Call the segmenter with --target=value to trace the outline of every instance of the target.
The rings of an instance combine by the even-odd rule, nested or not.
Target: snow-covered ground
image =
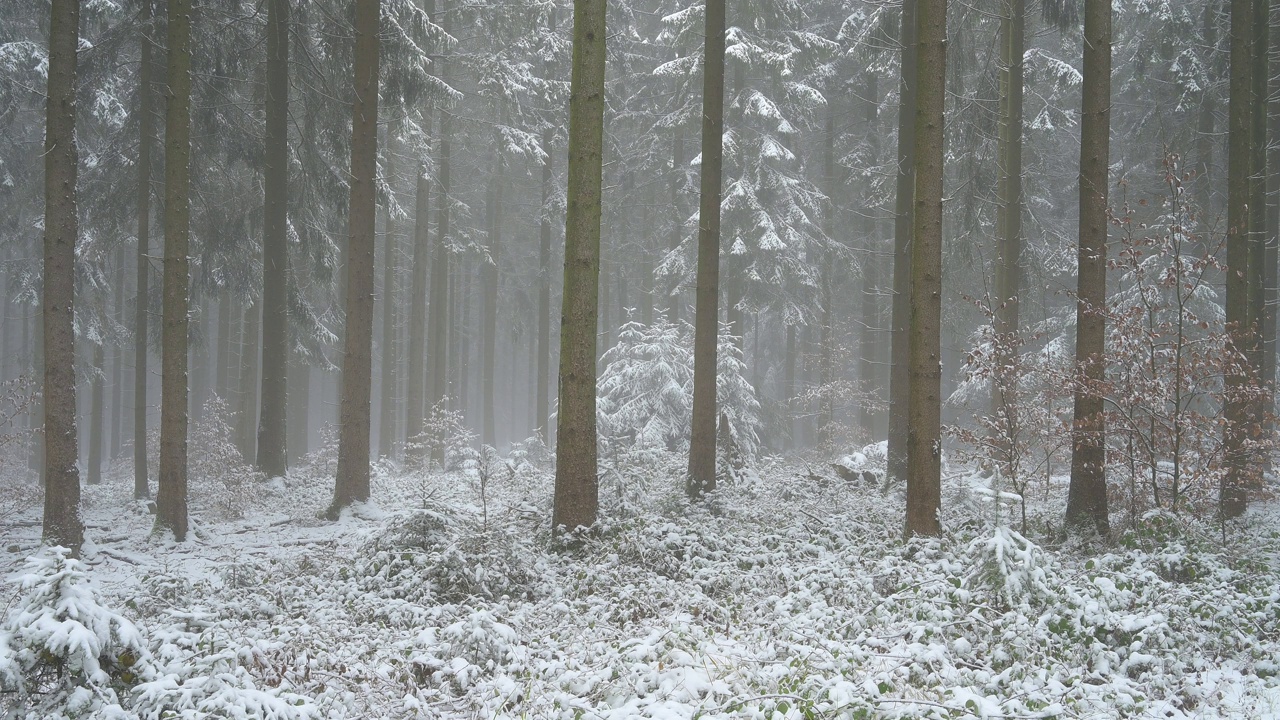
[[[102,485],[86,488],[83,507],[88,526],[83,587],[73,565],[45,554],[42,566],[24,564],[38,549],[37,508],[2,518],[4,576],[28,575],[27,588],[8,586],[0,635],[0,683],[14,678],[24,630],[57,615],[39,593],[62,593],[100,613],[114,658],[87,690],[31,696],[0,694],[0,705],[17,717],[185,717],[464,718],[1255,718],[1280,717],[1280,510],[1261,504],[1225,540],[1214,527],[1161,516],[1119,536],[1111,548],[1051,547],[1045,528],[1061,516],[1060,497],[1032,507],[1030,541],[994,520],[969,478],[953,477],[944,489],[945,539],[902,543],[900,495],[871,482],[842,480],[833,470],[774,461],[700,505],[689,506],[681,494],[680,461],[653,456],[614,463],[601,488],[605,520],[600,534],[569,547],[553,545],[549,532],[551,477],[545,466],[501,466],[481,493],[476,476],[458,472],[429,475],[379,467],[374,479],[374,502],[331,523],[316,519],[332,492],[328,472],[303,468],[284,482],[254,484],[243,519],[229,519],[218,488],[207,488],[193,509],[196,532],[179,546],[151,534],[153,517],[135,501],[123,468]]]

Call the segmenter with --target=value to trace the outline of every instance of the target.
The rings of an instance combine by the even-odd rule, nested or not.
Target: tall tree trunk
[[[369,498],[371,360],[376,199],[375,185],[376,177],[380,1],[376,0],[355,0],[354,102],[351,149],[351,184],[349,218],[350,231],[347,262],[345,349],[342,376],[338,467],[333,500],[327,514],[334,520],[342,509],[354,502],[363,502]]]
[[[1252,121],[1253,107],[1252,88],[1254,0],[1231,0],[1231,15],[1228,166],[1226,296],[1225,314],[1228,333],[1228,356],[1232,363],[1225,379],[1226,395],[1223,411],[1224,421],[1224,458],[1226,466],[1220,489],[1220,510],[1225,517],[1241,516],[1247,507],[1247,485],[1251,478],[1247,449],[1249,402],[1244,396],[1250,381],[1247,364],[1250,357],[1253,333],[1249,299],[1250,220],[1249,209],[1251,184],[1253,128]]]
[[[834,399],[831,394],[835,376],[834,339],[833,329],[834,317],[834,252],[823,252],[820,282],[821,304],[821,322],[819,330],[819,342],[818,375],[821,392],[819,400],[818,440],[824,447],[830,443],[834,416]],[[837,176],[835,156],[836,133],[835,129],[836,101],[833,97],[828,99],[828,109],[824,131],[824,189],[830,204],[824,216],[824,232],[831,242],[836,242],[836,200]],[[862,352],[860,346],[855,356],[860,356]],[[874,78],[875,73],[867,73],[868,77]],[[860,344],[864,334],[859,333]]]
[[[381,348],[382,352],[380,374],[379,457],[390,457],[394,451],[395,434],[396,373],[398,349],[396,321],[396,299],[395,282],[398,248],[397,232],[399,227],[392,212],[395,196],[395,184],[394,129],[388,128],[385,172],[389,198],[384,221],[384,237]]]
[[[409,323],[407,404],[405,422],[405,437],[410,441],[422,431],[426,408],[426,357],[427,291],[429,243],[429,214],[430,186],[424,163],[418,163],[415,192],[415,217],[411,298]]]
[[[238,311],[232,311],[232,298],[230,292],[224,288],[219,291],[218,310],[217,353],[217,365],[215,385],[215,391],[222,400],[230,405],[232,393],[231,385],[232,377],[231,371],[233,342],[232,336],[234,331],[232,317],[239,317]]]
[[[567,204],[559,379],[560,390],[556,440],[557,456],[552,527],[571,530],[595,524],[598,508],[596,402],[597,321],[600,260],[602,166],[606,43],[606,0],[574,0],[573,56],[571,80]]]
[[[449,392],[448,382],[449,374],[449,316],[450,254],[448,246],[450,230],[452,139],[451,115],[448,108],[442,105],[440,109],[440,153],[437,176],[439,185],[436,241],[432,257],[428,325],[428,372],[432,383],[427,400],[429,407],[444,406]],[[434,22],[447,33],[449,2],[442,2],[442,9]],[[442,81],[448,78],[448,63],[442,57],[439,62],[439,74]],[[442,451],[437,447],[433,460],[443,461]]]
[[[114,460],[120,457],[123,445],[122,435],[123,421],[123,413],[124,347],[117,342],[113,347],[112,364],[111,398],[109,405],[111,417],[110,440],[108,447],[108,458]],[[125,252],[124,243],[120,243],[117,248],[114,260],[117,281],[115,285],[113,301],[113,311],[116,323],[123,328],[126,322],[124,304],[126,279]]]
[[[670,183],[671,204],[674,217],[672,223],[669,245],[670,252],[677,253],[683,239],[684,224],[686,217],[682,199],[682,189],[686,163],[684,146],[686,129],[681,125],[674,130],[672,144],[672,173]],[[668,306],[668,318],[675,326],[680,324],[682,309],[680,286],[680,280],[677,276],[669,289]]]
[[[497,324],[497,308],[499,293],[499,282],[504,172],[504,162],[500,154],[490,192],[488,213],[489,239],[488,246],[489,260],[482,268],[486,295],[483,323],[483,417],[483,442],[491,446],[497,446],[496,426],[495,376]]]
[[[859,345],[858,360],[858,381],[864,400],[859,403],[858,424],[868,439],[876,440],[878,414],[874,409],[875,403],[871,398],[882,398],[879,365],[875,360],[884,341],[880,336],[879,288],[881,281],[881,263],[876,245],[877,225],[876,215],[879,210],[871,201],[872,190],[868,186],[863,209],[862,232],[867,241],[868,253],[862,269],[862,286],[859,298],[859,315],[862,323],[857,332]],[[867,141],[870,145],[872,158],[880,158],[880,145],[878,131],[878,115],[880,98],[878,78],[875,73],[867,73],[865,78],[864,103]]]
[[[245,309],[242,325],[243,331],[241,343],[238,402],[237,411],[238,446],[245,463],[252,463],[256,455],[258,397],[260,349],[261,337],[262,300],[260,298]]]
[[[45,493],[42,534],[47,541],[65,546],[78,556],[83,539],[83,528],[78,509],[80,493],[74,362],[74,330],[75,248],[78,235],[77,202],[77,150],[75,130],[75,94],[77,82],[77,58],[80,0],[52,0],[48,49],[45,144],[45,197],[43,283],[43,370]]]
[[[1022,214],[1022,146],[1023,70],[1025,15],[1025,0],[1005,0],[1004,14],[1001,18],[1001,107],[999,136],[998,221],[997,233],[999,246],[995,283],[994,312],[995,335],[1003,340],[997,344],[998,349],[1016,352],[1016,340],[1019,329],[1019,296],[1021,288]],[[1004,415],[1011,418],[1015,409],[1000,383],[992,382],[992,417]],[[1002,365],[1012,364],[1012,356],[999,359]]]
[[[917,91],[914,129],[916,154],[914,191],[913,240],[911,251],[911,313],[909,347],[909,375],[911,387],[908,412],[906,536],[939,534],[941,459],[941,344],[943,132],[946,68],[946,0],[917,0]]]
[[[1108,536],[1109,528],[1105,466],[1105,420],[1102,387],[1105,377],[1105,335],[1109,134],[1111,54],[1111,0],[1085,0],[1080,164],[1076,365],[1079,376],[1074,399],[1071,473],[1066,520],[1068,526],[1091,526],[1099,536]]]
[[[1275,268],[1267,266],[1268,255],[1273,256],[1272,239],[1267,227],[1267,190],[1268,174],[1267,161],[1268,87],[1270,82],[1268,29],[1270,0],[1254,0],[1253,42],[1252,53],[1254,66],[1251,73],[1252,101],[1251,184],[1249,206],[1250,226],[1249,289],[1250,315],[1255,325],[1251,369],[1255,375],[1259,393],[1251,410],[1253,422],[1260,437],[1271,436],[1272,424],[1268,418],[1274,411],[1274,352],[1269,360],[1266,350],[1274,347],[1274,311],[1266,302],[1269,292],[1269,279],[1275,275]],[[1259,472],[1270,467],[1268,451],[1253,454]]]
[[[1216,119],[1215,112],[1217,105],[1212,94],[1212,83],[1205,83],[1200,92],[1200,105],[1197,122],[1196,157],[1195,167],[1197,174],[1196,185],[1197,197],[1201,197],[1204,209],[1210,213],[1215,205],[1212,201],[1213,185],[1210,179],[1213,165],[1213,150]],[[1220,0],[1210,0],[1204,4],[1202,20],[1202,34],[1205,45],[1211,53],[1217,49],[1217,27],[1216,16],[1220,10],[1219,5]]]
[[[1264,315],[1262,321],[1263,362],[1262,375],[1269,388],[1266,417],[1270,427],[1275,427],[1273,419],[1277,370],[1277,307],[1280,303],[1280,146],[1275,141],[1280,135],[1280,79],[1267,68],[1268,92],[1264,96],[1260,110],[1265,115],[1266,131],[1270,136],[1263,139],[1266,154],[1264,171],[1266,215],[1265,220],[1265,238],[1264,277],[1265,290]],[[1280,33],[1267,29],[1267,42],[1272,58],[1280,54]]]
[[[76,334],[72,323],[76,301],[76,241],[79,231],[76,212],[77,151],[76,144],[76,52],[79,45],[79,0],[53,0],[50,7],[49,30],[49,84],[45,98],[45,214],[44,314],[45,490],[44,538],[78,553],[84,538],[84,527],[79,516],[79,471],[77,467],[79,448],[76,426]]]
[[[87,477],[88,484],[95,485],[100,484],[102,480],[105,410],[105,339],[100,336],[93,346],[93,377],[91,385],[90,424]],[[99,312],[102,327],[106,325],[106,312]],[[100,304],[105,299],[100,298]]]
[[[287,432],[288,300],[287,291],[289,280],[287,232],[288,176],[289,0],[268,0],[264,164],[264,200],[261,385],[261,408],[257,441],[257,467],[268,477],[283,477],[287,468]]]
[[[720,225],[723,163],[725,40],[725,0],[706,0],[701,169],[695,317],[693,411],[686,492],[692,498],[716,488],[717,375]]]
[[[887,453],[887,473],[889,481],[904,481],[907,469],[908,409],[911,390],[908,369],[908,326],[910,316],[911,244],[915,155],[914,119],[916,112],[916,28],[917,0],[903,0],[900,26],[901,64],[900,97],[898,120],[897,177],[895,207],[893,284],[891,331],[889,401],[890,408]]]
[[[165,238],[163,296],[160,466],[157,504],[157,524],[172,531],[177,541],[184,542],[188,528],[187,507],[187,350],[189,283],[188,250],[190,226],[189,205],[190,168],[190,112],[191,66],[190,30],[192,0],[168,0],[168,90],[165,138]]]
[[[553,175],[552,130],[549,126],[543,130],[542,145],[546,158],[543,165],[541,184],[542,213],[541,218],[539,253],[538,327],[537,388],[535,419],[539,435],[544,444],[550,442],[549,429],[551,346],[550,339],[551,311],[550,307],[552,247],[551,201]]]
[[[153,0],[141,0],[141,16],[139,86],[139,120],[138,179],[136,212],[137,232],[137,253],[134,334],[135,373],[134,378],[134,496],[138,499],[151,497],[148,482],[147,433],[148,325],[150,265],[149,254],[151,154],[154,141],[152,40]]]

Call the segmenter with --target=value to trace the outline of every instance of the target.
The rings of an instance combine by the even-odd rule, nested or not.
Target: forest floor
[[[168,684],[133,690],[188,717],[447,718],[1257,718],[1280,717],[1280,507],[1263,503],[1229,531],[1162,514],[1120,529],[1108,548],[1054,544],[1050,530],[1062,515],[1062,478],[1033,506],[1027,538],[1002,522],[969,477],[951,477],[944,486],[944,538],[903,543],[901,492],[842,480],[826,466],[773,460],[697,506],[684,501],[676,460],[650,457],[625,461],[603,478],[601,532],[570,547],[553,545],[549,531],[551,474],[536,463],[497,464],[482,492],[476,471],[427,474],[377,466],[372,501],[332,523],[317,519],[332,493],[328,469],[304,467],[273,483],[232,479],[193,485],[193,536],[181,545],[154,535],[147,505],[133,501],[126,467],[85,491],[87,574],[103,603],[135,623]],[[38,507],[0,516],[0,572],[13,578],[38,548]],[[20,587],[10,586],[0,597],[6,616],[22,603]]]

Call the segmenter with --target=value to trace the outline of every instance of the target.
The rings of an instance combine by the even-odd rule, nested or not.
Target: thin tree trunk
[[[440,155],[438,167],[439,199],[436,240],[432,260],[428,317],[428,372],[431,379],[431,388],[427,399],[429,407],[444,406],[449,393],[448,383],[449,373],[449,313],[450,255],[448,247],[449,237],[452,148],[451,114],[443,105],[440,109]],[[434,22],[448,32],[448,2],[442,2],[442,10]],[[445,80],[448,76],[448,63],[442,58],[439,63],[440,79]],[[442,451],[437,447],[433,460],[443,461]]]
[[[422,431],[426,408],[426,356],[427,292],[429,241],[429,213],[430,187],[425,165],[420,163],[417,170],[415,200],[415,219],[408,352],[408,376],[405,430],[406,439],[411,440]]]
[[[543,165],[541,185],[542,212],[540,231],[539,260],[537,380],[537,393],[535,409],[535,421],[539,435],[544,444],[549,443],[550,373],[551,357],[550,331],[551,321],[550,297],[551,293],[551,249],[552,243],[551,198],[553,175],[552,128],[543,129],[542,146],[547,158]]]
[[[674,130],[672,145],[672,174],[670,182],[671,203],[673,215],[669,248],[672,253],[678,252],[683,238],[684,223],[686,218],[682,200],[682,189],[685,170],[685,127],[681,125]],[[677,277],[669,288],[668,309],[668,318],[675,326],[680,324],[682,308],[679,277]]]
[[[326,515],[335,520],[342,509],[354,502],[363,502],[369,498],[371,360],[376,199],[375,186],[376,175],[380,0],[355,0],[354,102],[353,111],[351,153],[350,232],[347,262],[345,349],[342,376],[338,467],[333,500]]]
[[[113,348],[111,394],[109,407],[111,416],[110,439],[108,446],[108,458],[114,460],[120,457],[123,445],[122,437],[123,419],[123,389],[124,373],[123,369],[124,351],[123,346],[117,342]],[[113,300],[113,313],[119,326],[123,327],[126,321],[124,305],[126,277],[124,242],[117,246],[114,262],[117,280]]]
[[[870,202],[871,191],[869,187],[863,207],[862,230],[867,242],[868,253],[862,269],[862,286],[859,298],[859,315],[862,321],[857,333],[859,345],[858,360],[858,382],[864,399],[859,403],[858,424],[868,439],[876,439],[878,413],[874,409],[873,396],[880,397],[880,372],[875,357],[883,343],[879,329],[881,323],[878,292],[881,279],[881,264],[878,249],[875,245],[877,225],[876,216],[878,209]],[[880,149],[878,130],[879,90],[878,78],[875,73],[867,73],[864,100],[867,142],[871,145],[871,158],[880,158]]]
[[[486,296],[483,323],[483,418],[483,442],[491,446],[497,446],[496,426],[495,376],[497,324],[497,306],[499,294],[499,283],[504,173],[503,159],[499,156],[489,200],[490,204],[488,210],[489,240],[488,244],[489,260],[483,267],[484,283]]]
[[[908,412],[906,537],[939,534],[941,459],[941,343],[943,132],[946,69],[946,0],[917,0],[917,91],[914,129],[916,154],[914,191],[913,240],[911,251],[911,313],[909,347],[909,375],[911,387]]]
[[[1111,0],[1085,0],[1080,166],[1076,365],[1080,377],[1075,392],[1071,471],[1066,520],[1068,526],[1090,526],[1099,536],[1109,536],[1109,527],[1105,465],[1105,420],[1102,387],[1105,377],[1105,335],[1108,184],[1111,51]]]
[[[1254,35],[1252,52],[1254,65],[1251,77],[1253,105],[1252,109],[1251,184],[1249,205],[1250,241],[1249,276],[1250,316],[1255,324],[1251,368],[1256,375],[1259,394],[1254,404],[1252,421],[1260,437],[1270,436],[1273,427],[1269,417],[1274,411],[1274,352],[1268,357],[1267,349],[1274,350],[1274,311],[1266,303],[1270,290],[1269,280],[1275,275],[1276,268],[1266,265],[1270,255],[1274,266],[1273,238],[1267,227],[1267,193],[1268,174],[1267,161],[1268,89],[1270,78],[1268,57],[1269,47],[1268,29],[1270,0],[1254,0]],[[1270,468],[1269,452],[1254,453],[1259,472]]]
[[[184,542],[188,528],[187,507],[187,356],[189,277],[188,255],[189,231],[191,46],[190,39],[192,0],[168,0],[168,90],[165,138],[165,237],[162,336],[162,376],[160,462],[156,524],[172,531],[177,541]]]
[[[93,377],[91,385],[90,424],[87,477],[88,484],[95,485],[102,483],[102,476],[105,414],[105,390],[104,386],[105,372],[105,340],[100,336],[93,346]],[[100,312],[101,324],[105,325],[106,313]]]
[[[914,120],[916,112],[916,28],[917,0],[903,0],[900,28],[901,62],[900,99],[898,118],[897,178],[895,207],[893,285],[891,332],[889,400],[889,426],[887,452],[887,481],[905,480],[908,436],[907,410],[911,391],[908,369],[908,326],[910,316],[911,244],[915,155]]]
[[[73,312],[75,289],[75,246],[78,233],[77,204],[77,150],[75,130],[75,95],[77,80],[77,56],[80,3],[76,0],[52,0],[48,48],[45,144],[45,199],[43,281],[44,366],[43,370],[45,489],[43,536],[47,541],[65,546],[78,556],[83,539],[83,526],[79,515],[80,481],[78,469]]]
[[[137,236],[137,251],[134,341],[135,370],[134,381],[134,496],[138,499],[151,497],[148,482],[147,433],[148,325],[150,264],[149,253],[151,154],[154,141],[152,41],[152,0],[141,0],[142,11],[141,16],[139,86],[139,131],[137,204],[136,208]]]
[[[606,43],[606,0],[574,0],[573,59],[571,80],[567,203],[559,381],[560,388],[556,443],[557,455],[552,527],[571,530],[594,525],[598,512],[596,401],[597,321],[600,260],[602,166]]]
[[[1005,9],[1001,21],[1001,75],[1000,160],[998,186],[998,247],[994,303],[996,336],[1006,339],[1000,347],[1010,348],[1019,330],[1019,296],[1021,284],[1022,214],[1022,117],[1025,0],[1005,0]],[[1000,387],[993,384],[993,415],[1014,410]],[[1013,358],[1003,358],[1000,362],[1008,364]]]
[[[264,164],[264,202],[261,385],[261,409],[257,440],[257,467],[268,477],[283,477],[287,468],[287,381],[288,349],[287,290],[289,282],[287,229],[288,185],[288,138],[289,0],[268,0]]]
[[[256,456],[258,397],[262,302],[260,298],[246,308],[242,324],[243,334],[241,343],[239,385],[237,412],[238,446],[245,463],[251,463]]]
[[[289,436],[287,448],[289,461],[296,464],[308,453],[310,389],[311,368],[299,357],[295,356],[290,360],[291,366],[288,373],[287,388],[287,429]]]
[[[702,141],[695,323],[693,411],[686,492],[692,498],[714,490],[716,486],[717,375],[720,224],[723,164],[725,37],[725,0],[706,0]]]
[[[819,401],[818,442],[826,447],[830,442],[834,416],[834,399],[832,395],[832,386],[835,380],[834,339],[833,331],[834,315],[834,255],[832,251],[825,251],[822,258],[820,286],[822,308],[819,332],[819,368],[818,379],[821,390]],[[828,102],[828,111],[825,123],[823,179],[830,206],[824,217],[824,231],[830,242],[836,242],[836,191],[837,181],[835,155],[836,132],[835,128],[836,100],[832,97]],[[863,355],[862,344],[863,334],[858,335],[860,345],[855,353],[855,358]],[[867,77],[874,78],[875,73],[867,73]]]
[[[379,457],[390,457],[393,453],[396,433],[395,426],[396,374],[398,349],[396,321],[396,302],[395,281],[398,247],[397,235],[398,227],[391,209],[396,194],[394,129],[389,128],[387,135],[386,167],[385,172],[389,198],[384,223],[383,275],[380,380]]]
[[[229,404],[232,398],[231,382],[232,350],[233,316],[239,317],[238,311],[233,311],[231,294],[224,288],[219,293],[218,307],[217,356],[217,365],[215,385],[215,391],[221,399]]]

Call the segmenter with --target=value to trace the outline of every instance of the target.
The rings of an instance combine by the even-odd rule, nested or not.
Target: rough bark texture
[[[1254,0],[1252,89],[1250,198],[1249,203],[1249,289],[1250,317],[1254,324],[1250,366],[1259,392],[1251,408],[1251,423],[1259,438],[1269,436],[1271,424],[1268,418],[1274,406],[1271,390],[1274,361],[1265,354],[1269,343],[1268,325],[1274,328],[1274,318],[1269,323],[1268,316],[1274,316],[1266,302],[1269,288],[1268,281],[1275,273],[1275,268],[1267,265],[1268,247],[1271,243],[1267,225],[1267,105],[1269,77],[1268,46],[1268,25],[1270,0]],[[1252,453],[1253,472],[1258,473],[1269,466],[1268,452]]]
[[[430,186],[424,163],[420,163],[417,169],[415,195],[415,218],[408,346],[408,373],[405,430],[406,439],[411,439],[421,432],[426,410],[426,352],[427,292],[429,241],[429,212]]]
[[[289,0],[267,0],[267,42],[264,163],[264,200],[261,381],[261,400],[257,438],[257,466],[268,478],[284,476],[287,468],[286,398],[288,354],[287,291],[289,278],[287,232],[288,176],[288,127]]]
[[[901,48],[900,98],[898,124],[897,175],[895,210],[891,322],[888,454],[887,481],[892,482],[905,480],[908,434],[907,410],[910,393],[908,366],[908,327],[910,312],[910,253],[911,243],[915,153],[914,121],[916,110],[916,28],[917,0],[903,0],[902,15],[899,37]]]
[[[551,311],[550,297],[551,293],[551,254],[552,244],[551,199],[553,172],[552,146],[553,132],[549,127],[543,130],[542,147],[547,156],[543,166],[541,185],[542,199],[542,214],[540,227],[538,312],[537,391],[535,410],[535,419],[540,437],[544,444],[550,442],[549,421],[551,345],[550,341]]]
[[[168,0],[168,92],[165,138],[165,201],[164,224],[165,234],[162,333],[162,372],[160,448],[156,524],[171,531],[178,542],[184,541],[188,528],[187,505],[187,446],[188,412],[187,355],[189,283],[189,233],[191,45],[190,40],[192,0]]]
[[[351,154],[351,179],[347,265],[345,349],[342,371],[338,463],[334,497],[327,514],[332,518],[353,502],[363,502],[369,498],[370,442],[371,352],[374,296],[373,288],[375,240],[378,73],[379,63],[379,0],[356,0],[354,70],[355,101],[353,107]]]
[[[150,265],[149,254],[151,154],[154,141],[152,41],[151,37],[153,12],[151,0],[141,0],[141,17],[139,85],[140,90],[139,119],[138,179],[136,213],[137,241],[136,286],[134,327],[135,335],[134,351],[135,361],[134,392],[134,496],[138,499],[151,497],[148,482],[148,460],[146,450],[147,424],[148,337],[149,333],[148,300],[150,289]]]
[[[908,409],[906,536],[939,534],[941,458],[941,360],[940,356],[942,265],[943,126],[946,70],[946,0],[917,0],[917,60],[916,87],[913,240],[911,251],[911,313],[909,343],[909,375],[911,387]]]
[[[78,32],[80,0],[52,0],[49,30],[45,146],[45,222],[43,270],[43,345],[44,463],[45,495],[42,533],[47,542],[66,546],[78,555],[83,541],[83,528],[78,509],[80,490],[74,366],[74,329],[73,325],[75,248],[78,234],[77,201],[77,149],[75,131]]]
[[[1111,0],[1086,0],[1084,12],[1084,44],[1080,159],[1076,365],[1079,376],[1074,399],[1071,472],[1066,519],[1068,527],[1089,527],[1101,537],[1109,534],[1107,491],[1105,473],[1105,421],[1103,399],[1105,332],[1108,186],[1111,49]]]
[[[686,493],[693,498],[716,487],[716,406],[719,279],[720,220],[722,187],[725,31],[725,0],[708,0],[705,15],[705,32],[702,141],[695,319],[693,412]]]
[[[1226,317],[1228,332],[1228,354],[1236,362],[1225,378],[1226,394],[1224,405],[1224,459],[1227,469],[1223,477],[1220,490],[1221,511],[1227,517],[1235,517],[1243,513],[1247,506],[1246,488],[1249,472],[1249,464],[1244,447],[1247,434],[1248,404],[1243,395],[1249,381],[1245,360],[1248,356],[1252,331],[1248,296],[1250,171],[1252,164],[1252,44],[1253,0],[1231,0],[1231,14],[1227,216]]]
[[[598,517],[596,402],[596,332],[600,258],[603,126],[606,32],[606,0],[575,0],[570,105],[567,205],[556,449],[557,456],[552,527],[572,530],[593,525]]]

